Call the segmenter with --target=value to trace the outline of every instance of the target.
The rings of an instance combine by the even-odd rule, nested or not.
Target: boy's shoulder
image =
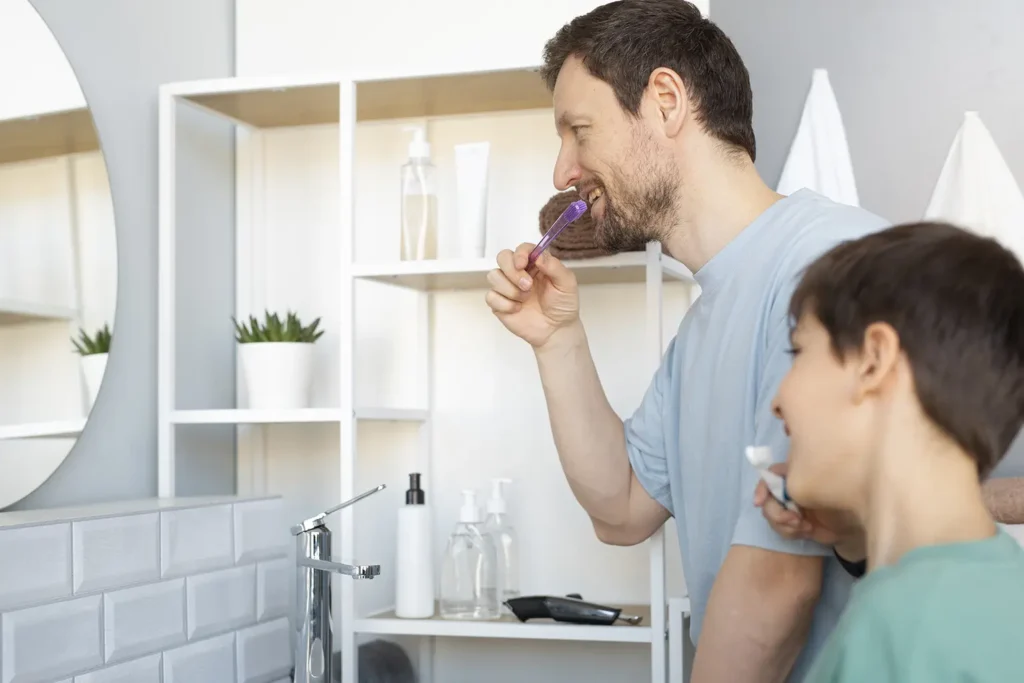
[[[1015,655],[1008,660],[1001,652],[1012,652],[1011,641],[1019,640],[1019,616],[1024,610],[1024,548],[1003,531],[991,539],[916,549],[894,566],[876,569],[856,585],[842,618],[807,683],[823,680],[852,681],[856,680],[899,681],[942,672],[944,667],[955,665],[978,676],[977,680],[1010,680],[989,677],[1014,672],[1024,681],[1024,661]],[[985,615],[981,620],[956,617],[970,614]]]

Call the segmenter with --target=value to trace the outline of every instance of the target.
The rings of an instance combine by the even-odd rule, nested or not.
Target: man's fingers
[[[507,314],[516,312],[520,310],[522,304],[517,301],[513,301],[503,296],[494,290],[487,290],[485,297],[485,301],[494,313],[500,313]]]
[[[532,285],[532,278],[525,270],[528,255],[531,248],[524,244],[518,247],[515,252],[504,248],[497,256],[497,265],[508,281],[512,283],[522,291],[528,291]]]
[[[501,269],[493,269],[487,273],[487,280],[493,290],[505,298],[514,301],[520,301],[524,298],[525,294],[518,286],[512,283]]]

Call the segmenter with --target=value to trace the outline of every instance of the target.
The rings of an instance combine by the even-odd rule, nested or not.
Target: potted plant
[[[72,338],[71,340],[77,352],[81,357],[81,365],[87,391],[89,408],[94,403],[105,372],[112,335],[107,323],[95,333],[95,337],[91,337],[80,327],[78,339]]]
[[[296,313],[288,311],[283,322],[278,315],[265,312],[262,324],[255,316],[249,315],[248,325],[233,318],[235,324],[240,360],[248,398],[247,404],[250,409],[301,409],[309,406],[312,380],[314,343],[324,332],[318,329],[320,317],[304,327]]]

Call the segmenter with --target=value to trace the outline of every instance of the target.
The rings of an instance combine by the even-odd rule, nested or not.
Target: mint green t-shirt
[[[1024,683],[1024,548],[1001,528],[995,536],[983,540],[924,547],[907,552],[898,563],[872,571],[853,588],[847,609],[802,683]]]

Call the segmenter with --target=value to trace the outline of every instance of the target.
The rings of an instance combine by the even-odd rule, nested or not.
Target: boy
[[[778,389],[773,407],[789,435],[787,493],[810,516],[815,509],[835,510],[863,529],[868,573],[856,586],[843,616],[804,683],[955,681],[992,682],[1024,681],[1024,548],[995,524],[984,503],[980,483],[997,464],[1024,423],[1024,270],[1015,256],[995,242],[943,223],[918,223],[890,228],[835,247],[808,267],[791,300],[793,365]]]

